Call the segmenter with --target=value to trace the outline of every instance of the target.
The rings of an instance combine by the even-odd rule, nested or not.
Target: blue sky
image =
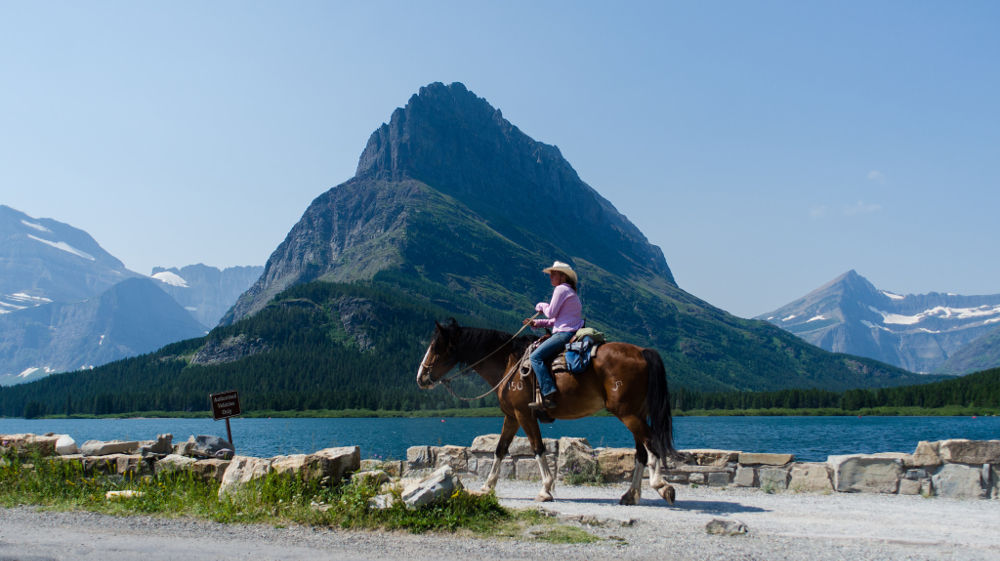
[[[557,145],[579,174],[661,247],[681,288],[744,318],[769,311],[852,269],[894,293],[1000,294],[1000,257],[996,224],[1000,203],[1000,2],[521,2],[18,2],[0,0],[0,203],[82,228],[135,271],[200,262],[217,266],[263,264],[314,197],[351,177],[368,136],[424,84],[461,81],[536,140]]]

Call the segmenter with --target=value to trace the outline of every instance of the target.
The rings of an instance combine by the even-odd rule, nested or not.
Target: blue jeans
[[[530,354],[530,361],[538,380],[540,391],[543,396],[548,396],[557,391],[548,365],[548,361],[555,357],[564,350],[565,345],[569,343],[575,332],[569,332],[559,332],[553,333],[551,337],[545,341],[534,351]]]

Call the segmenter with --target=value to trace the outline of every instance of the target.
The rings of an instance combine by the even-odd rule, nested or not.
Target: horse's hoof
[[[543,492],[538,494],[535,498],[535,502],[548,502],[553,501],[553,496],[549,493]]]
[[[666,485],[656,490],[666,502],[667,501],[669,505],[673,506],[675,502],[675,490],[671,485]]]
[[[624,494],[620,499],[619,504],[622,505],[634,505],[638,504],[638,497],[636,493],[629,491]]]

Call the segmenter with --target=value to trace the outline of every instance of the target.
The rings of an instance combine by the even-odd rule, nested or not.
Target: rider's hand
[[[523,325],[530,325],[534,326],[533,324],[534,320],[531,318],[527,318],[523,320]]]

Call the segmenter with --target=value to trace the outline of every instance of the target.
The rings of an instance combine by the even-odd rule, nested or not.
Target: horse
[[[631,486],[620,499],[619,504],[630,505],[639,504],[643,472],[651,454],[650,486],[672,506],[676,493],[662,475],[660,467],[668,459],[682,456],[673,446],[671,408],[664,365],[657,351],[622,342],[609,342],[600,346],[589,367],[581,374],[558,373],[555,377],[558,394],[557,405],[545,411],[552,419],[575,419],[589,416],[604,408],[621,420],[634,436],[636,451]],[[515,372],[525,351],[537,337],[527,335],[515,336],[501,331],[460,326],[453,318],[443,326],[435,321],[435,332],[418,369],[416,381],[421,390],[433,388],[455,365],[467,365],[495,388],[504,420],[492,467],[482,489],[485,494],[495,490],[502,462],[519,427],[523,428],[539,466],[542,479],[542,487],[535,501],[551,501],[555,478],[544,457],[545,448],[535,412],[528,405],[533,399],[533,384],[524,384]]]

